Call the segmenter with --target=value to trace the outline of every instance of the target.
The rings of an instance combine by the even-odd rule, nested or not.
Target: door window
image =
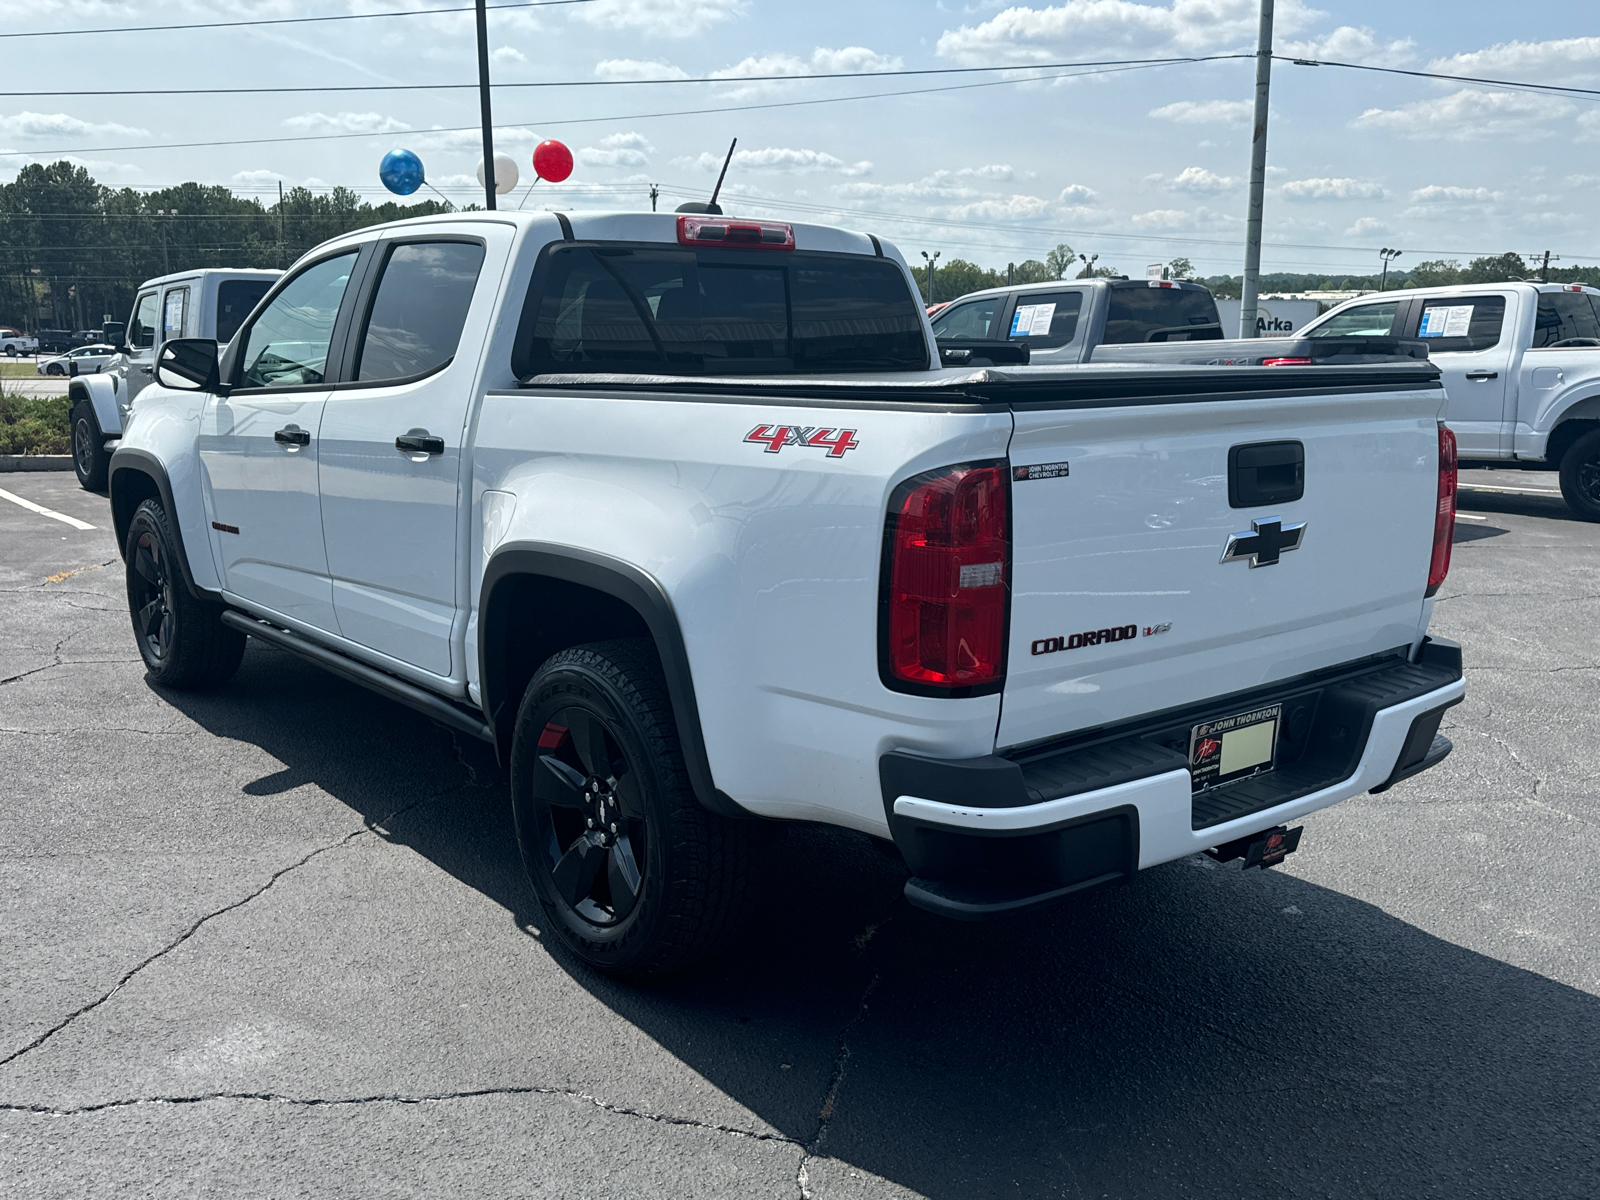
[[[932,327],[936,338],[957,338],[988,339],[997,336],[994,331],[998,311],[1006,298],[1002,296],[992,296],[962,304],[954,304],[935,316],[932,321]]]
[[[1025,340],[1033,349],[1049,349],[1064,345],[1073,340],[1083,298],[1082,291],[1073,290],[1059,293],[1027,293],[1019,295],[1008,335],[1013,340]]]
[[[127,344],[134,349],[147,349],[153,345],[158,312],[158,295],[154,291],[140,296],[137,301],[133,318],[127,333]]]
[[[1532,348],[1551,347],[1570,338],[1600,338],[1600,323],[1597,319],[1589,295],[1581,293],[1541,293],[1537,307]]]
[[[356,375],[360,381],[398,380],[423,375],[449,362],[455,354],[484,257],[483,245],[464,242],[401,243],[390,250],[363,333]]]
[[[186,287],[171,289],[166,292],[163,310],[161,342],[164,342],[172,338],[180,338],[184,336],[188,303],[189,289]]]
[[[332,331],[357,255],[355,250],[310,265],[287,283],[253,324],[242,335],[240,387],[298,387],[319,385],[324,381]]]
[[[1325,337],[1355,337],[1386,336],[1390,334],[1400,301],[1395,301],[1358,305],[1334,315],[1324,323],[1311,330],[1309,336],[1320,338]]]
[[[1499,342],[1503,325],[1506,303],[1504,296],[1466,296],[1424,300],[1416,336],[1428,342],[1430,353],[1479,351],[1491,348]]]
[[[219,283],[217,301],[216,340],[223,344],[230,342],[244,321],[270,288],[273,281],[262,279],[250,280],[230,280]]]

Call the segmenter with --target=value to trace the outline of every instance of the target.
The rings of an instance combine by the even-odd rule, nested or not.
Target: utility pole
[[[928,301],[930,305],[936,302],[935,289],[935,265],[942,252],[936,251],[930,257],[927,251],[921,251],[922,256],[928,263]]]
[[[1547,250],[1543,253],[1542,264],[1540,270],[1540,283],[1549,283],[1548,273],[1550,265],[1552,261],[1560,261],[1560,256],[1553,256],[1551,252]]]
[[[1380,291],[1386,291],[1386,280],[1388,268],[1392,260],[1401,256],[1402,252],[1398,249],[1382,248],[1379,253],[1382,260],[1382,273],[1380,283]]]
[[[1257,321],[1270,84],[1272,52],[1273,0],[1261,0],[1258,42],[1246,251],[1242,288],[1239,337],[1252,338],[1258,336]]]
[[[659,188],[657,184],[651,183],[650,188],[649,195],[652,207],[652,212],[657,212],[657,202],[659,195]]]
[[[492,127],[486,9],[486,0],[476,0],[476,23],[485,189],[487,210],[496,210],[496,189]]]
[[[1015,263],[1008,263],[1007,274],[1007,285],[1011,287],[1014,283],[1014,279]]]
[[[279,269],[285,269],[286,265],[285,258],[286,250],[285,227],[285,201],[283,183],[281,178],[278,182],[279,200],[279,216],[280,232],[278,249]]]

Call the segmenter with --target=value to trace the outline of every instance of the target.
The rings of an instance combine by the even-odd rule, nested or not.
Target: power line
[[[1168,65],[1215,61],[1240,57],[1233,54],[1206,58],[1166,60],[1059,73],[1051,75],[885,92],[862,93],[806,100],[745,104],[660,112],[497,124],[496,129],[520,129],[666,118],[801,107],[859,100],[890,98],[948,92],[1143,69]],[[40,158],[56,155],[123,152],[330,141],[358,138],[402,136],[421,137],[446,133],[479,132],[481,125],[395,131],[366,131],[349,133],[175,143],[66,148],[28,151],[0,150],[0,156]]]
[[[498,89],[594,88],[646,86],[677,84],[744,84],[762,82],[806,82],[837,79],[883,78],[962,75],[1016,70],[1045,71],[1087,67],[1145,67],[1196,63],[1255,57],[1251,55],[1225,54],[1221,55],[1049,63],[1023,68],[1008,66],[906,69],[887,71],[690,77],[647,79],[590,79],[582,80],[505,82],[491,84]],[[478,83],[434,83],[428,84],[328,85],[271,87],[162,89],[121,89],[0,92],[0,98],[70,98],[94,96],[164,96],[403,92],[477,90]],[[1046,76],[1033,76],[1005,82],[1025,82]]]
[[[460,7],[423,9],[294,18],[256,19],[233,21],[83,29],[8,32],[0,34],[0,39],[77,36],[113,33],[117,34],[269,26],[378,19],[394,17],[444,14],[476,11],[473,5]],[[488,11],[523,9],[592,3],[596,0],[522,0],[522,2],[488,5]]]
[[[1583,98],[1600,98],[1600,89],[1596,89],[1440,73],[1378,66],[1374,65],[1327,60],[1317,60],[1274,55],[1275,60],[1303,66],[1325,66],[1455,82],[1473,83],[1507,89],[1560,94]]]

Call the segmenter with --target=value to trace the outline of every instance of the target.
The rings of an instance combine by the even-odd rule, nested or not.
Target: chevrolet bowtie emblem
[[[1251,568],[1278,563],[1281,553],[1297,549],[1302,545],[1306,526],[1304,522],[1284,526],[1281,517],[1273,516],[1251,521],[1253,531],[1233,533],[1230,537],[1220,560],[1221,564],[1247,558]]]

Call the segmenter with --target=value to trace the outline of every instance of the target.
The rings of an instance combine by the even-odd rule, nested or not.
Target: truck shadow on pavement
[[[909,907],[900,895],[904,871],[862,836],[817,827],[775,827],[765,848],[764,891],[741,948],[715,963],[652,987],[623,987],[586,971],[539,931],[544,920],[520,867],[503,786],[487,747],[455,743],[459,767],[477,782],[387,820],[384,834],[500,906],[582,989],[803,1152],[810,1196],[891,1194],[879,1178],[934,1200],[1055,1196],[1591,1196],[1600,1191],[1600,999],[1434,937],[1372,905],[1280,872],[1247,874],[1192,859],[1146,872],[1134,884],[1006,923],[969,926],[941,921]],[[311,781],[373,824],[396,812],[422,745],[450,754],[451,738],[431,722],[288,657],[253,645],[239,679],[219,694],[166,697],[207,729],[257,744],[287,766],[244,790],[269,795]]]

